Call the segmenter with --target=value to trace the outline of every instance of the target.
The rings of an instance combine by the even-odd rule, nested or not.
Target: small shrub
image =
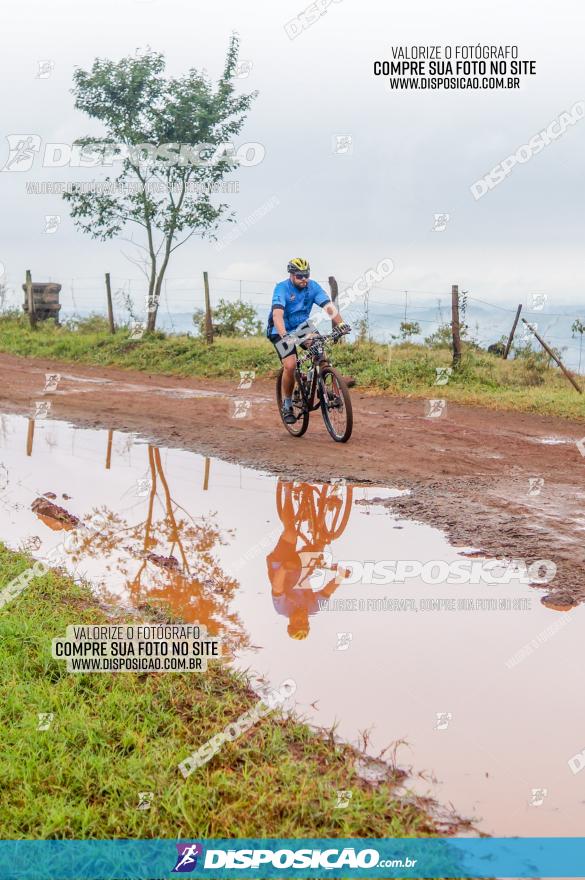
[[[96,313],[92,313],[87,318],[73,317],[63,323],[67,330],[78,332],[82,334],[107,333],[109,328],[108,322],[106,318]]]
[[[259,336],[262,332],[262,324],[259,319],[255,308],[252,304],[238,301],[230,302],[220,299],[217,306],[212,311],[212,321],[214,334],[219,336],[232,337],[242,337]],[[193,322],[198,329],[201,336],[205,336],[205,312],[201,309],[197,309],[193,315]]]

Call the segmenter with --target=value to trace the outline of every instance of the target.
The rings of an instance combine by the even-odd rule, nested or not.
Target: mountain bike
[[[335,442],[347,442],[351,437],[353,426],[353,417],[351,399],[346,383],[336,370],[331,366],[326,351],[327,346],[338,341],[341,335],[334,332],[325,336],[316,332],[306,343],[301,343],[297,358],[292,403],[295,422],[287,424],[282,417],[282,387],[281,383],[283,368],[279,371],[276,382],[276,398],[281,418],[288,432],[295,437],[302,437],[308,428],[310,413],[320,408],[328,432]]]

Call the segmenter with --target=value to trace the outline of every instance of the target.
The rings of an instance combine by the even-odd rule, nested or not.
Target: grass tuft
[[[65,635],[66,625],[110,623],[87,589],[56,570],[36,579],[18,597],[0,609],[0,787],[2,791],[2,837],[10,839],[313,837],[382,837],[427,836],[439,833],[428,814],[416,800],[398,798],[391,783],[371,789],[356,776],[351,748],[327,743],[298,720],[271,713],[235,742],[227,743],[208,764],[184,780],[176,765],[229,723],[251,708],[256,701],[243,676],[213,662],[204,674],[67,674],[64,661],[51,659],[51,639]],[[0,544],[0,589],[31,564],[31,559]],[[347,809],[336,809],[336,791],[351,789],[354,794]],[[140,791],[155,793],[150,810],[137,810]],[[38,731],[38,713],[55,713],[49,730]]]

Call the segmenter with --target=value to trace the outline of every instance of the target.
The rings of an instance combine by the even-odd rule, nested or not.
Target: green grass
[[[211,761],[184,780],[176,764],[257,702],[242,677],[213,661],[206,673],[176,674],[68,674],[64,662],[51,659],[51,638],[64,635],[67,624],[109,622],[86,587],[77,585],[60,572],[52,571],[32,581],[25,591],[0,610],[0,786],[2,793],[0,836],[8,839],[290,837],[380,837],[425,836],[438,833],[419,803],[399,799],[389,783],[376,789],[366,786],[353,771],[351,750],[315,736],[304,723],[271,713],[235,742],[227,743]],[[30,565],[30,558],[0,545],[0,589]],[[347,809],[336,809],[336,791],[350,789],[354,794]],[[137,810],[139,791],[155,792],[150,810]],[[49,730],[38,731],[38,716],[42,711],[55,713]]]
[[[585,420],[585,398],[577,393],[558,369],[549,367],[539,353],[506,361],[465,345],[461,367],[451,375],[448,385],[435,386],[436,367],[450,365],[451,355],[447,349],[433,349],[420,345],[404,344],[391,347],[374,343],[338,345],[333,351],[332,359],[345,375],[354,376],[361,390],[374,393],[384,392],[402,396],[444,398],[458,403],[480,405],[495,409],[531,412]],[[239,379],[239,370],[255,370],[257,377],[274,376],[279,363],[271,345],[265,338],[232,339],[218,338],[211,347],[201,340],[184,336],[166,336],[161,333],[147,335],[141,340],[130,340],[128,330],[122,329],[112,336],[106,333],[102,319],[91,319],[75,330],[57,328],[49,321],[32,332],[24,318],[11,315],[0,318],[0,351],[22,356],[51,358],[97,366],[112,366],[167,375],[225,379]],[[585,378],[577,378],[585,387]]]

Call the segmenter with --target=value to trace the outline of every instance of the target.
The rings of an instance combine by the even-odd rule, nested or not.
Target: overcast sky
[[[194,65],[218,77],[232,29],[241,34],[241,60],[250,62],[250,72],[237,87],[261,92],[236,143],[261,142],[267,151],[263,162],[235,173],[241,192],[227,197],[241,221],[269,200],[279,200],[269,213],[223,250],[197,238],[178,251],[168,273],[172,290],[199,286],[203,268],[215,276],[271,283],[282,278],[290,255],[308,256],[317,279],[331,274],[349,282],[386,257],[397,267],[383,287],[448,293],[452,282],[487,300],[516,304],[531,292],[547,292],[552,302],[580,302],[585,280],[583,190],[585,119],[509,175],[507,179],[477,202],[471,194],[470,185],[585,96],[583,40],[585,9],[577,0],[558,0],[554,3],[444,0],[340,0],[293,41],[283,26],[303,10],[303,0],[269,3],[246,0],[103,0],[96,6],[68,0],[27,0],[5,6],[1,60],[3,88],[1,165],[9,155],[5,134],[37,134],[44,142],[66,142],[99,129],[74,109],[70,90],[75,66],[89,68],[96,56],[117,59],[147,45],[166,54],[169,74],[181,74]],[[140,274],[122,255],[130,249],[118,240],[102,244],[76,231],[60,197],[26,194],[26,182],[93,178],[91,169],[42,168],[38,160],[30,172],[2,173],[0,257],[9,285],[19,285],[28,267],[35,279],[74,280],[81,305],[93,305],[104,271],[111,271],[115,283]],[[372,61],[391,57],[391,44],[478,44],[518,44],[520,59],[536,60],[536,76],[523,78],[519,91],[391,91],[384,78],[372,76]],[[331,141],[340,134],[352,137],[352,153],[336,156]],[[45,234],[45,215],[62,215],[57,233]],[[434,215],[445,212],[451,216],[443,232],[433,231]],[[49,77],[37,77],[40,59],[55,63]]]

